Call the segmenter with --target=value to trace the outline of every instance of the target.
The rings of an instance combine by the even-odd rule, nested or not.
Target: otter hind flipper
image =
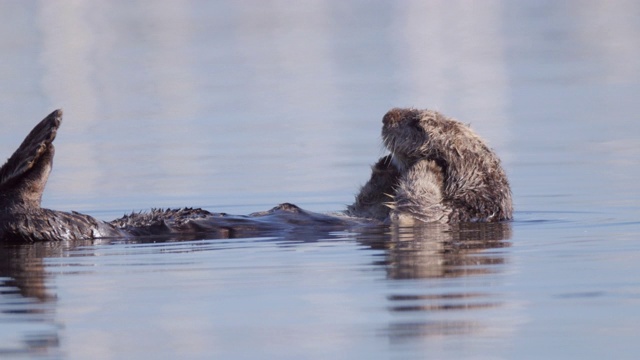
[[[42,157],[49,148],[54,140],[62,119],[62,110],[58,109],[50,114],[33,128],[31,132],[26,137],[20,146],[0,169],[0,188],[17,179],[25,175]]]

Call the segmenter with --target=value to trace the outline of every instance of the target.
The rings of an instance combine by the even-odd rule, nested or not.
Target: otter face
[[[437,121],[435,112],[426,111],[422,111],[415,109],[405,109],[395,108],[386,113],[383,119],[383,125],[382,134],[383,142],[388,150],[392,153],[394,163],[399,170],[402,171],[410,167],[419,160],[427,158],[436,161],[439,159],[431,158],[436,154],[429,154],[431,136],[430,131],[431,122]]]

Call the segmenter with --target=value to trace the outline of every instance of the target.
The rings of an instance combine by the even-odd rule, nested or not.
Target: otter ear
[[[62,117],[62,110],[58,109],[53,112],[35,126],[31,132],[26,137],[20,146],[0,169],[0,188],[22,177],[38,163],[55,138],[57,130],[61,123]]]

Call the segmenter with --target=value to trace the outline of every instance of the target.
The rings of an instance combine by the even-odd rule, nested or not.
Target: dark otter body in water
[[[245,216],[235,216],[222,213],[212,213],[205,210],[188,208],[161,210],[155,209],[148,212],[130,214],[110,222],[101,221],[90,216],[74,212],[64,212],[41,208],[41,198],[52,167],[55,149],[52,143],[55,138],[57,130],[61,123],[62,111],[56,110],[38,124],[0,170],[0,241],[25,242],[71,240],[116,237],[120,238],[150,235],[171,235],[187,233],[199,233],[222,238],[257,235],[272,231],[286,231],[296,227],[307,225],[321,226],[326,229],[339,228],[363,222],[344,218],[320,214],[303,210],[292,204],[282,204],[270,210]]]
[[[470,129],[435,112],[395,109],[384,116],[383,138],[392,155],[381,158],[374,167],[372,177],[346,212],[347,216],[333,216],[309,212],[287,202],[270,210],[243,216],[237,216],[191,208],[160,210],[130,214],[110,222],[105,222],[77,212],[64,212],[41,208],[41,198],[52,166],[55,150],[53,144],[63,113],[57,109],[38,124],[0,170],[0,240],[20,242],[51,241],[154,235],[199,234],[222,238],[258,235],[274,231],[279,232],[309,226],[329,230],[370,223],[388,222],[402,225],[412,223],[416,220],[426,222],[495,221],[511,219],[511,196],[507,180],[497,158]]]
[[[415,222],[488,222],[508,220],[512,218],[512,200],[508,180],[498,158],[469,127],[434,111],[411,109],[392,109],[383,117],[382,140],[391,154],[382,158],[374,165],[371,178],[358,194],[355,203],[346,210],[350,215],[370,217],[397,224],[409,225]]]

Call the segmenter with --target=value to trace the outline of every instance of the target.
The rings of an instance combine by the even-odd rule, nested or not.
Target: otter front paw
[[[389,215],[390,221],[402,225],[411,225],[416,220],[423,222],[438,222],[447,223],[451,210],[443,204],[443,199],[444,175],[441,168],[433,161],[427,160],[419,160],[409,168],[400,178],[395,193],[394,201],[388,205],[392,209]]]
[[[347,213],[352,216],[364,217],[377,219],[383,221],[388,217],[390,208],[385,204],[391,201],[400,176],[399,171],[393,163],[391,155],[387,155],[379,159],[377,163],[372,166],[372,172],[371,177],[367,183],[362,187],[353,205],[348,206]]]

